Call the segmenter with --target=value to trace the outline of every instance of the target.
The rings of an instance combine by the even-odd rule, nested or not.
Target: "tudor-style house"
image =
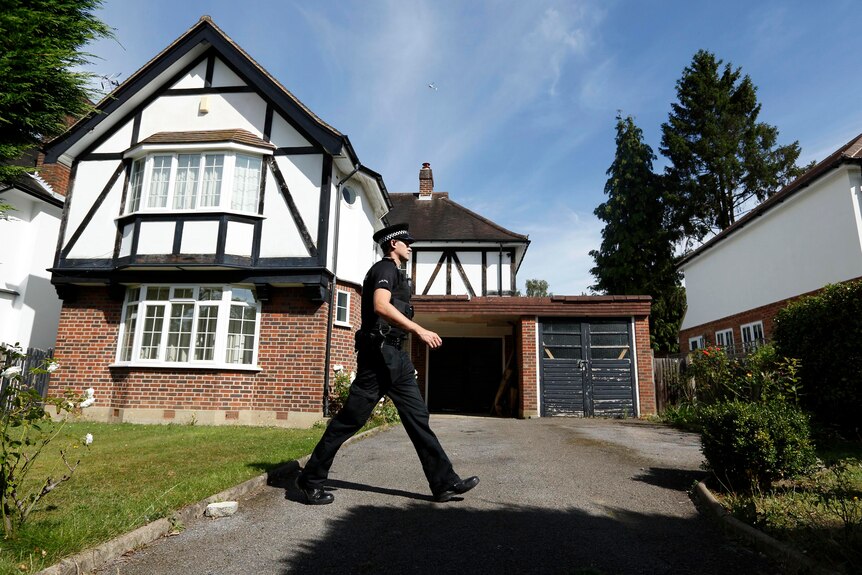
[[[321,418],[323,387],[331,372],[324,365],[352,364],[352,325],[358,325],[358,286],[377,254],[371,237],[391,205],[382,177],[361,164],[347,137],[317,117],[234,43],[209,18],[205,17],[98,104],[97,110],[47,146],[47,160],[71,168],[70,184],[51,279],[64,301],[55,355],[64,367],[52,379],[52,389],[93,386],[100,399],[92,413],[103,420],[159,422],[179,421],[261,423],[306,426]]]
[[[681,349],[690,350],[713,344],[747,350],[771,338],[774,318],[779,310],[798,297],[815,293],[827,285],[862,278],[862,135],[859,135],[752,210],[734,224],[682,259],[678,267],[685,277],[688,307],[680,332]]]
[[[434,191],[430,165],[420,171],[420,194],[389,194],[380,175],[362,165],[348,138],[316,116],[207,18],[202,19],[97,105],[97,110],[47,146],[47,159],[71,170],[51,280],[63,300],[55,356],[63,367],[51,378],[51,390],[94,387],[98,403],[86,415],[106,421],[233,423],[308,427],[326,414],[327,392],[335,364],[354,370],[353,333],[359,327],[361,284],[367,270],[381,255],[372,233],[390,223],[410,222],[415,256],[404,272],[413,280],[417,321],[444,336],[444,346],[432,353],[414,337],[410,344],[420,387],[432,412],[496,413],[524,418],[542,415],[641,415],[655,410],[648,328],[648,296],[523,298],[516,295],[516,275],[529,243],[525,236],[506,230]]]

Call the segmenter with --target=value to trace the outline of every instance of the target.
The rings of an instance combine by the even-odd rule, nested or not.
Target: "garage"
[[[540,321],[539,332],[541,416],[631,416],[636,413],[631,324],[623,318],[579,320],[572,318],[559,319],[544,319]]]
[[[503,368],[503,338],[459,337],[448,337],[442,346],[429,355],[429,372],[427,398],[429,410],[433,413],[452,413],[487,414],[491,412],[491,407],[501,380]]]

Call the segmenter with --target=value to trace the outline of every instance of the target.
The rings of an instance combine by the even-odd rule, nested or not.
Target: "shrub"
[[[796,359],[782,357],[772,345],[763,345],[744,357],[738,358],[729,358],[722,347],[708,347],[694,351],[686,374],[695,380],[695,397],[698,404],[705,405],[736,399],[762,403],[777,400],[797,402],[800,386],[800,362]]]
[[[348,372],[339,365],[334,366],[335,375],[329,400],[330,412],[332,418],[342,409],[348,398],[351,384],[355,376],[355,372]],[[378,424],[395,424],[400,422],[400,418],[397,409],[388,397],[384,397],[375,407],[371,415],[370,419]]]
[[[826,286],[819,294],[801,299],[789,305],[776,315],[773,337],[778,354],[801,359],[801,376],[806,392],[801,398],[802,405],[810,410],[819,423],[833,423],[846,433],[854,435],[859,431],[859,413],[862,408],[862,280],[843,284]]]
[[[808,417],[798,408],[783,401],[775,400],[764,403],[753,403],[734,400],[719,402],[713,405],[703,407],[700,411],[702,449],[708,466],[728,488],[748,492],[756,488],[768,488],[772,481],[785,477],[795,476],[809,470],[815,462],[814,450],[811,443]]]

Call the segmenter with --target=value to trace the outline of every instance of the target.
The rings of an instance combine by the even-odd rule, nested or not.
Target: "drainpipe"
[[[324,416],[329,416],[330,369],[332,337],[332,328],[337,298],[337,271],[340,229],[340,210],[341,202],[340,191],[342,186],[354,175],[360,170],[362,164],[358,163],[354,167],[353,171],[340,180],[336,185],[336,199],[335,224],[333,266],[332,288],[331,288],[326,336],[325,365],[323,403]]]

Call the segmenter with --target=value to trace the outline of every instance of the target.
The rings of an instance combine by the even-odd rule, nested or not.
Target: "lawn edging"
[[[179,509],[167,518],[162,518],[87,550],[82,551],[36,573],[36,575],[77,575],[95,570],[131,551],[141,548],[164,536],[171,534],[177,525],[184,525],[202,516],[210,503],[239,500],[269,485],[274,479],[296,471],[307,463],[310,454],[299,459],[288,462],[268,472],[252,478],[240,484],[222,491],[203,500]],[[388,425],[382,425],[356,435],[346,441],[344,445],[365,439],[392,427]]]
[[[782,565],[786,572],[791,574],[840,575],[837,571],[827,569],[819,565],[812,559],[799,552],[786,544],[747,524],[734,517],[715,497],[702,480],[695,484],[694,495],[711,516],[719,521],[724,532],[730,536],[737,537],[746,541],[759,551]]]

